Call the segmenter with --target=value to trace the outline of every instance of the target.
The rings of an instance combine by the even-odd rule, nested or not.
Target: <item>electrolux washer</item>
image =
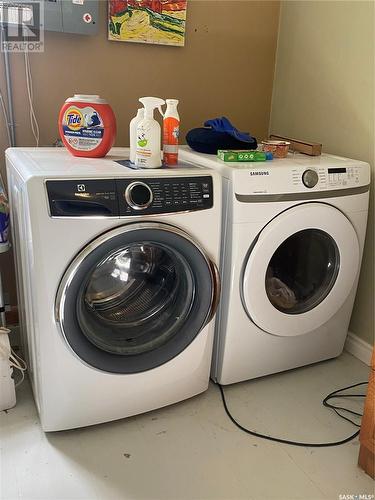
[[[128,150],[115,149],[104,159],[75,158],[62,148],[12,148],[6,154],[21,322],[31,381],[43,429],[53,431],[89,425],[126,417],[174,403],[202,392],[208,387],[213,341],[213,317],[218,301],[220,282],[216,266],[220,243],[221,199],[221,179],[219,173],[193,166],[153,170],[133,170],[120,165],[114,160],[127,158]]]
[[[217,169],[223,176],[223,220],[221,268],[223,290],[216,326],[216,337],[213,356],[212,377],[222,384],[228,384],[282,371],[338,356],[342,351],[347,333],[356,291],[365,236],[368,210],[370,172],[368,163],[329,155],[314,157],[292,154],[288,158],[259,163],[225,163],[210,155],[197,154],[185,146],[180,149],[180,157],[190,163]]]

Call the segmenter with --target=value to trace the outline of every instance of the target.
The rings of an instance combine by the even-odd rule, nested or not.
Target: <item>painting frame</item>
[[[108,0],[108,40],[113,41],[162,45],[167,45],[177,47],[184,47],[185,43],[186,22],[187,6],[188,0]]]

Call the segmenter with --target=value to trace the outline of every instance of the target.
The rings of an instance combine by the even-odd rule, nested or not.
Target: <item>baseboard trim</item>
[[[345,344],[344,349],[370,367],[373,347],[371,344],[369,344],[352,332],[349,331]]]

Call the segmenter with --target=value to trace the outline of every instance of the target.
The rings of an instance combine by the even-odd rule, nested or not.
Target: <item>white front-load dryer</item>
[[[221,270],[223,285],[223,292],[217,320],[212,370],[212,377],[222,384],[229,384],[293,368],[338,356],[343,350],[356,292],[365,237],[368,209],[370,172],[368,163],[329,155],[310,157],[295,154],[283,159],[259,163],[225,163],[210,155],[201,155],[184,146],[179,154],[184,160],[220,171],[223,177],[223,229]]]
[[[191,166],[146,171],[130,169],[118,163],[129,155],[127,150],[115,149],[104,159],[73,158],[64,148],[12,148],[6,154],[21,322],[31,382],[43,429],[53,431],[89,425],[126,417],[174,403],[203,392],[208,387],[213,341],[213,317],[218,301],[220,281],[216,266],[220,248],[221,194],[221,179],[219,174],[208,169]]]

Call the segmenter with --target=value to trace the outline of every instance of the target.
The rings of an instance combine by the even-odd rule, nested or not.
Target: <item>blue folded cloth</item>
[[[233,124],[231,123],[229,119],[224,116],[224,117],[207,120],[204,124],[205,127],[210,127],[214,130],[220,132],[224,132],[230,135],[236,139],[242,142],[247,142],[252,143],[254,142],[254,138],[250,136],[250,134],[246,132],[242,132],[235,128]]]
[[[257,147],[257,140],[248,133],[237,130],[226,117],[216,118],[217,119],[208,120],[204,123],[205,127],[196,128],[189,131],[186,136],[186,142],[195,151],[208,154],[217,154],[218,149],[238,149],[255,150]]]

